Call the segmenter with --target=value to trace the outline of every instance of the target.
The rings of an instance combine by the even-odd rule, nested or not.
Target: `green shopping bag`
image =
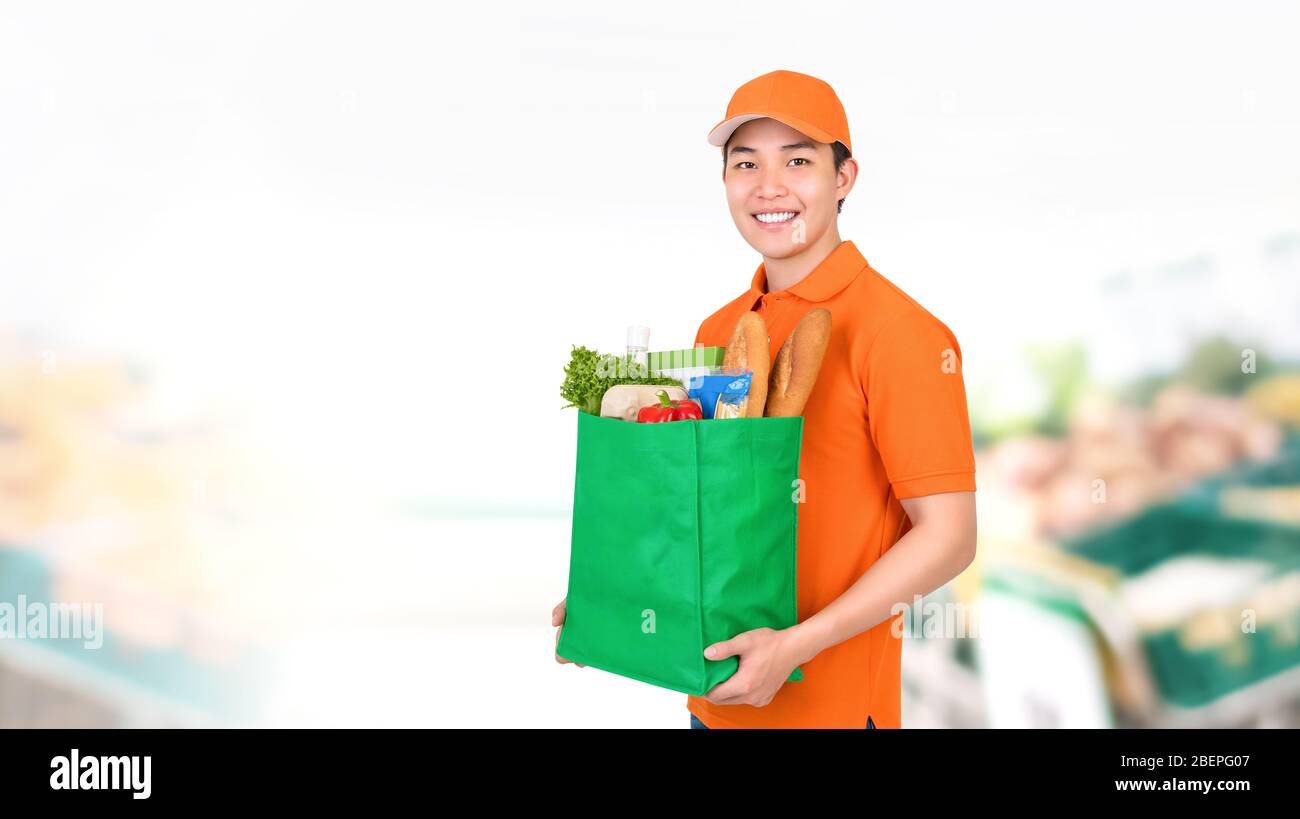
[[[715,661],[703,657],[704,647],[758,627],[786,628],[796,624],[796,494],[803,418],[744,418],[638,424],[579,412],[570,565],[565,618],[556,652],[567,659],[644,682],[698,696],[732,676],[740,661],[734,656]],[[802,670],[796,667],[788,680],[802,680]]]

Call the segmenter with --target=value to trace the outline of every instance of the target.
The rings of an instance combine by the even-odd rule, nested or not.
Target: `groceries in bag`
[[[706,375],[697,375],[691,379],[688,396],[699,402],[705,420],[743,417],[744,408],[750,392],[753,375],[751,371],[727,372],[722,368],[712,368],[714,371]]]
[[[814,308],[802,317],[780,349],[772,366],[764,416],[770,417],[789,417],[801,415],[814,386],[829,342],[831,325],[831,314],[825,308]]]
[[[752,310],[739,317],[726,348],[696,346],[692,349],[647,354],[641,350],[648,333],[642,328],[629,328],[629,354],[621,357],[574,345],[561,388],[561,398],[588,414],[636,422],[641,409],[659,404],[658,390],[666,390],[669,401],[696,400],[704,420],[801,416],[817,379],[830,338],[832,314],[824,308],[813,308],[800,319],[772,361],[770,357],[770,339],[764,319]]]
[[[584,346],[573,345],[569,364],[564,368],[565,378],[561,386],[560,395],[568,403],[562,408],[577,407],[580,411],[593,415],[600,415],[603,397],[610,388],[621,385],[647,385],[682,388],[682,384],[676,379],[648,374],[635,360],[610,354],[601,354]],[[634,415],[626,420],[634,420]]]
[[[654,423],[684,420],[702,420],[702,413],[700,405],[691,399],[671,400],[667,391],[662,389],[657,394],[659,399],[658,403],[642,407],[639,411],[636,420],[640,423]]]
[[[733,331],[724,356],[723,366],[726,371],[739,370],[750,370],[752,376],[748,391],[739,403],[740,416],[725,415],[721,417],[762,417],[765,409],[771,357],[769,336],[765,322],[757,313],[747,312],[738,321]]]
[[[638,421],[638,414],[644,407],[659,404],[658,393],[665,392],[670,400],[679,401],[688,399],[687,391],[679,385],[659,385],[625,384],[611,387],[605,392],[601,400],[599,413],[601,417],[617,418],[630,422]]]
[[[726,348],[722,346],[706,346],[700,345],[693,348],[652,352],[648,354],[648,365],[652,375],[672,377],[679,380],[684,387],[688,386],[692,377],[707,374],[712,370],[723,365]]]

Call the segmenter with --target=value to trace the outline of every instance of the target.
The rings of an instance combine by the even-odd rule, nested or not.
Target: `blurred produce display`
[[[143,373],[122,360],[49,349],[0,334],[0,599],[101,603],[107,640],[100,650],[74,649],[59,641],[8,641],[14,658],[48,649],[62,652],[91,678],[99,675],[138,686],[146,695],[175,700],[217,716],[238,716],[237,692],[248,689],[254,660],[281,621],[273,611],[284,590],[275,584],[289,569],[284,551],[264,526],[248,524],[273,501],[271,465],[262,454],[252,455],[219,417],[195,417],[191,411],[166,405]]]
[[[1260,372],[1242,373],[1242,347],[1216,339],[1197,346],[1179,370],[1110,391],[1087,385],[1084,367],[1048,391],[1069,400],[1049,400],[1049,410],[1032,431],[1002,430],[977,451],[980,548],[975,564],[952,584],[959,599],[970,602],[996,592],[1000,616],[1009,598],[1027,604],[1005,619],[1005,633],[982,633],[981,678],[998,680],[998,691],[984,691],[991,723],[1009,725],[1087,724],[1083,719],[1121,725],[1293,725],[1300,710],[1300,377],[1293,367],[1272,363]],[[1070,682],[1052,678],[1070,663],[1034,662],[1048,643],[1077,645],[1099,658],[1109,716],[1100,720],[1084,703],[1053,702],[1049,692]],[[1076,677],[1085,666],[1071,659]]]
[[[1032,508],[1031,528],[1043,534],[1060,537],[1106,521],[1126,517],[1154,502],[1190,488],[1197,480],[1227,469],[1242,460],[1261,461],[1277,456],[1282,436],[1280,424],[1257,413],[1240,400],[1196,392],[1186,387],[1172,385],[1157,395],[1150,409],[1122,405],[1113,397],[1096,393],[1082,396],[1073,411],[1065,437],[1027,436],[1007,439],[982,450],[977,471],[988,475]]]

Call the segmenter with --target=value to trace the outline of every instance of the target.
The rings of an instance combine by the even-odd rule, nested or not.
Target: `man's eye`
[[[791,162],[802,162],[806,164],[808,163],[808,159],[796,157],[791,160]]]
[[[743,161],[738,163],[735,167],[740,168],[741,166],[748,165],[752,165],[753,163],[749,161]]]

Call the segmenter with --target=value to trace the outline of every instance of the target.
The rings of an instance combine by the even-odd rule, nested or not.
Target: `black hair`
[[[832,143],[834,168],[837,174],[844,162],[851,157],[851,153],[848,147],[838,140]],[[727,165],[727,152],[731,137],[728,137],[727,141],[722,148],[723,164],[723,175],[725,176]],[[842,198],[837,201],[837,213],[842,212],[842,207],[845,200]]]

